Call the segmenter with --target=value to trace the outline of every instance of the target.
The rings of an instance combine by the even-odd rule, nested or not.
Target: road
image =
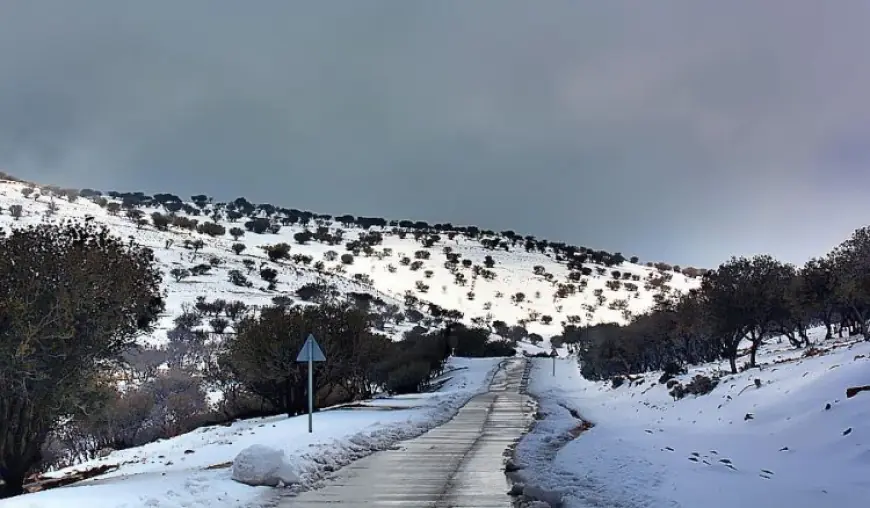
[[[513,506],[511,497],[506,494],[509,488],[504,472],[507,449],[521,437],[531,422],[533,409],[527,396],[521,392],[526,359],[511,359],[504,362],[493,378],[489,391],[471,399],[452,420],[414,439],[400,443],[398,449],[379,452],[357,461],[344,468],[322,488],[302,493],[295,497],[284,499],[278,506],[282,508],[322,508],[334,504],[358,507],[388,507],[481,508]]]

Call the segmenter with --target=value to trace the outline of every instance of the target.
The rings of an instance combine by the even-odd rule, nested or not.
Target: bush
[[[11,216],[16,220],[23,216],[23,207],[20,205],[16,204],[9,206],[9,211]]]
[[[246,249],[246,245],[241,243],[234,243],[231,248],[235,254],[239,255]]]
[[[233,284],[240,287],[252,287],[253,284],[248,280],[246,276],[236,269],[228,271],[228,280]]]
[[[212,237],[223,236],[226,232],[226,228],[223,226],[213,222],[206,222],[201,224],[197,228],[198,232]]]
[[[389,393],[394,394],[405,394],[418,392],[423,384],[428,380],[430,373],[429,364],[423,361],[415,361],[411,363],[400,365],[388,373],[387,377],[386,388]]]
[[[313,235],[309,230],[303,230],[305,231],[294,233],[294,240],[299,244],[305,244],[312,239]]]
[[[190,276],[191,272],[186,269],[180,268],[175,268],[170,271],[170,275],[178,282]]]
[[[172,218],[172,225],[179,228],[189,230],[195,230],[198,224],[197,220],[182,216],[176,216]]]
[[[249,231],[258,234],[262,234],[269,230],[271,225],[269,219],[263,218],[256,218],[251,220],[244,223],[244,227]]]
[[[260,275],[263,280],[271,284],[273,284],[276,282],[278,273],[274,268],[264,268],[260,271]]]
[[[354,260],[354,256],[350,253],[346,253],[341,255],[340,260],[341,258],[341,263],[345,265],[349,265],[353,264]]]
[[[276,262],[280,260],[289,258],[289,254],[291,249],[290,245],[286,243],[279,243],[279,244],[268,246],[263,247],[267,255],[271,261]]]
[[[191,275],[198,276],[205,275],[211,271],[212,265],[208,264],[201,263],[190,268],[189,270]]]
[[[234,240],[237,240],[245,234],[244,230],[238,227],[234,227],[229,230],[229,234],[233,237]]]

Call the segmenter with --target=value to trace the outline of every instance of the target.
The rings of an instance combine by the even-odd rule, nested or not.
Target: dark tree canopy
[[[39,225],[17,230],[0,239],[0,279],[4,284],[0,296],[0,473],[6,485],[6,496],[20,493],[25,474],[40,460],[40,447],[60,418],[78,411],[88,403],[88,389],[109,363],[116,360],[133,342],[136,335],[149,328],[164,306],[160,293],[161,276],[150,250],[131,246],[102,229],[89,224],[66,223],[61,225]]]

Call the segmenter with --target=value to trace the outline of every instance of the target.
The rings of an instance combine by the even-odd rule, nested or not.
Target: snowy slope
[[[651,307],[656,290],[648,290],[643,286],[648,277],[660,275],[657,270],[628,262],[607,269],[603,275],[593,274],[576,283],[577,292],[562,298],[555,297],[558,285],[568,283],[568,270],[564,261],[556,261],[553,253],[526,252],[519,243],[510,250],[484,248],[478,240],[459,235],[451,240],[445,236],[428,250],[409,233],[404,239],[391,233],[391,228],[371,228],[384,234],[383,244],[378,246],[376,256],[358,255],[352,265],[342,265],[340,259],[325,261],[326,269],[321,272],[289,260],[271,263],[261,247],[285,242],[292,246],[290,254],[310,255],[316,263],[328,252],[346,253],[344,243],[355,239],[365,230],[330,221],[325,224],[333,231],[340,228],[345,231],[343,243],[332,246],[312,241],[304,245],[296,244],[293,235],[305,229],[300,225],[283,226],[277,234],[257,234],[248,232],[237,241],[247,247],[239,256],[231,251],[234,239],[227,234],[217,238],[172,227],[168,232],[158,231],[151,224],[139,227],[121,211],[115,216],[88,199],[79,198],[72,203],[61,197],[52,197],[45,192],[36,199],[22,195],[23,183],[0,181],[0,227],[12,228],[33,223],[92,217],[95,222],[106,225],[118,235],[154,249],[166,274],[165,283],[168,294],[167,316],[161,323],[167,327],[184,303],[191,303],[202,294],[210,299],[241,300],[253,305],[269,304],[272,297],[283,294],[294,298],[294,291],[306,284],[321,281],[334,285],[339,293],[356,292],[369,293],[405,310],[405,294],[412,294],[422,300],[462,312],[467,324],[476,318],[488,324],[500,320],[509,325],[527,321],[527,331],[547,337],[560,333],[561,323],[571,316],[579,316],[583,323],[625,322],[623,310],[609,308],[614,302],[635,315]],[[471,268],[459,267],[468,282],[461,284],[445,266],[445,247],[480,266],[488,254],[495,260],[495,278],[473,277]],[[212,268],[210,275],[195,276],[176,282],[169,274],[170,270],[209,262],[214,256],[223,263]],[[623,280],[638,285],[637,291],[627,291],[623,285],[615,291],[606,286],[614,269],[635,275],[638,280]],[[279,271],[277,289],[269,292],[257,272],[263,262]],[[698,282],[679,273],[667,272],[673,279],[666,285],[675,292],[696,286]],[[229,284],[227,274],[234,269],[247,273],[254,287],[246,288]],[[399,261],[405,256],[415,261],[414,253],[420,250],[430,251],[430,256],[417,271]],[[399,325],[390,322],[384,331],[398,337],[413,324],[406,321]],[[197,254],[183,246],[185,240],[203,240],[204,246]],[[12,219],[9,208],[20,204],[25,212],[19,220]],[[236,222],[219,221],[227,229],[243,226],[244,218]],[[161,208],[142,208],[146,219],[154,211],[167,212]],[[251,273],[244,265],[244,259],[254,260],[256,267]],[[358,274],[370,277],[371,285],[354,279]],[[526,296],[520,303],[511,300],[518,291]],[[535,275],[534,266],[542,266],[546,275]],[[430,287],[424,293],[418,289],[418,281]],[[601,290],[604,301],[599,303],[595,290]],[[51,205],[57,210],[49,217],[45,215]],[[151,339],[160,343],[162,336],[158,333]],[[587,262],[589,268],[605,268]],[[545,324],[545,315],[551,318],[550,324]],[[426,305],[418,308],[426,314]]]
[[[153,508],[198,507],[215,508],[249,506],[264,503],[278,494],[270,487],[250,487],[231,480],[231,462],[239,451],[253,444],[262,444],[284,450],[301,479],[303,489],[315,485],[341,466],[375,451],[388,448],[398,441],[418,435],[450,418],[470,397],[487,389],[490,380],[501,359],[492,358],[478,359],[452,358],[440,381],[444,383],[437,392],[379,399],[363,403],[366,407],[327,409],[314,414],[314,434],[307,433],[307,416],[293,417],[279,416],[236,422],[229,426],[205,427],[184,435],[113,453],[107,457],[78,465],[49,475],[62,476],[68,472],[106,464],[119,465],[118,469],[93,479],[71,485],[0,501],[2,508],[54,508],[85,505],[89,508],[120,508],[149,507]]]
[[[846,399],[846,388],[870,384],[870,342],[822,342],[824,329],[811,334],[824,354],[802,358],[803,352],[775,342],[761,350],[762,367],[734,375],[727,374],[710,394],[674,401],[665,386],[656,383],[661,373],[644,374],[642,381],[613,388],[610,382],[590,382],[581,377],[574,359],[557,360],[556,376],[552,377],[551,360],[535,360],[529,392],[540,399],[540,412],[546,416],[519,445],[518,454],[529,467],[524,473],[531,484],[566,494],[566,506],[651,507],[680,507],[787,506],[791,508],[841,507],[848,508],[866,506],[870,490],[870,391]],[[726,368],[723,364],[698,367],[678,378],[684,382],[699,373],[709,375]],[[595,426],[582,432],[580,417]]]

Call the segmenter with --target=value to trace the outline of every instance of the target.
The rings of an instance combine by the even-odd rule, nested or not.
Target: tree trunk
[[[732,374],[736,374],[738,373],[736,363],[736,353],[734,353],[729,355],[729,362]]]
[[[806,329],[802,328],[799,328],[798,331],[799,336],[802,340],[805,347],[809,347],[812,345],[810,340],[806,332]]]
[[[763,337],[762,333],[754,331],[750,333],[751,346],[750,351],[750,367],[756,367],[756,356],[758,349],[763,342],[762,337]]]
[[[0,499],[12,497],[20,495],[24,493],[23,485],[25,480],[25,474],[12,473],[6,470],[2,470],[0,473],[0,478],[1,476],[5,484],[0,489]]]

